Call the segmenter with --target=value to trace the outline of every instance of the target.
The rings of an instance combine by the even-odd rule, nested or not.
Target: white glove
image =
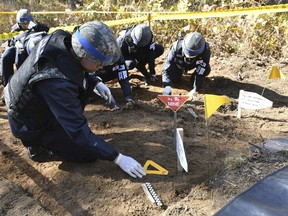
[[[195,89],[191,90],[188,94],[189,98],[192,100],[196,99],[197,95],[197,93]]]
[[[171,95],[172,93],[172,88],[170,86],[166,86],[163,91],[162,94],[165,95]]]
[[[111,110],[118,110],[121,108],[118,107],[116,102],[112,94],[111,96],[111,101],[108,105]]]
[[[102,82],[100,82],[95,86],[94,91],[97,95],[97,91],[100,95],[100,96],[106,100],[107,100],[108,105],[109,104],[111,103],[112,95],[110,89]]]
[[[128,156],[122,155],[120,152],[119,154],[115,161],[114,161],[118,166],[119,164],[120,168],[131,176],[135,178],[139,177],[140,178],[141,178],[146,175],[146,173],[144,169],[137,161],[132,158]]]

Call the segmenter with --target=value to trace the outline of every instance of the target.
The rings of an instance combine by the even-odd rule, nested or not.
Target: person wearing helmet
[[[211,70],[210,64],[210,59],[211,53],[209,45],[205,40],[202,34],[197,32],[193,32],[188,34],[183,38],[181,38],[174,42],[170,49],[165,62],[164,67],[162,74],[162,83],[164,87],[163,94],[168,95],[172,93],[171,85],[174,83],[180,83],[181,81],[182,75],[193,69],[195,69],[191,76],[190,80],[192,85],[192,89],[189,93],[190,98],[193,99],[197,96],[197,92],[202,88],[203,78],[209,74]]]
[[[135,68],[143,74],[147,80],[153,81],[157,80],[155,69],[155,59],[163,54],[164,50],[163,46],[154,42],[153,34],[149,26],[143,24],[139,24],[128,28],[120,32],[117,41],[125,60],[126,65],[129,71]],[[147,63],[149,68],[149,73],[146,68],[146,67]]]
[[[35,31],[44,31],[48,32],[49,31],[49,27],[48,26],[44,24],[33,20],[33,17],[31,13],[28,9],[21,9],[17,12],[16,19],[17,23],[12,26],[11,31],[11,32],[22,31],[33,29]]]
[[[36,32],[41,32],[48,33],[49,27],[42,23],[33,20],[32,15],[29,10],[25,9],[21,9],[17,12],[16,19],[17,23],[11,27],[11,32],[16,32],[25,31],[14,37],[10,40],[8,40],[8,46],[5,50],[2,55],[1,61],[2,81],[3,86],[6,86],[10,77],[14,74],[14,63],[17,69],[19,68],[26,58],[28,54],[24,50],[24,41],[27,41],[26,37],[32,38],[30,34],[34,34]]]
[[[44,162],[53,159],[53,156],[57,156],[64,160],[79,162],[90,162],[99,159],[115,162],[120,168],[131,176],[136,178],[140,178],[147,174],[141,165],[131,157],[121,154],[111,145],[92,132],[84,115],[84,111],[87,95],[88,83],[86,79],[89,73],[97,70],[102,66],[106,66],[115,63],[120,58],[120,51],[117,45],[116,39],[112,31],[108,26],[101,22],[96,21],[86,23],[76,28],[72,36],[69,32],[59,29],[43,38],[39,42],[33,49],[17,72],[10,79],[7,85],[4,89],[4,93],[10,127],[14,136],[20,139],[23,145],[27,148],[29,157],[33,160],[39,162]],[[111,99],[111,93],[108,87],[100,81],[94,86],[100,94],[108,100]]]

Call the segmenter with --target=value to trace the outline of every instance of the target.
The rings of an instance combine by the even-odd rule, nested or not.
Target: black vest
[[[128,50],[131,55],[136,54],[138,52],[138,48],[137,47],[133,42],[131,35],[131,33],[133,29],[134,27],[135,29],[135,25],[131,27],[126,30],[124,40],[128,47]]]
[[[33,97],[33,84],[41,80],[55,78],[66,79],[75,84],[79,87],[79,91],[80,93],[79,98],[84,105],[85,103],[85,90],[83,86],[84,75],[83,71],[70,53],[67,45],[71,47],[71,34],[62,30],[56,30],[53,34],[45,36],[36,46],[26,60],[11,78],[5,90],[5,100],[8,92],[9,104],[6,104],[8,110],[8,114],[15,118],[21,119],[20,115],[22,109]],[[45,70],[41,70],[45,64],[60,70],[53,70],[49,71]]]
[[[210,51],[208,43],[205,43],[205,48],[202,54],[199,55],[194,58],[192,58],[190,59],[185,57],[182,50],[182,44],[183,38],[181,38],[177,40],[176,44],[177,45],[173,44],[174,54],[172,61],[173,62],[176,64],[179,69],[186,71],[190,70],[196,67],[197,66],[197,62],[198,60],[202,60],[207,61],[208,55],[210,59]],[[185,58],[187,59],[184,59]]]

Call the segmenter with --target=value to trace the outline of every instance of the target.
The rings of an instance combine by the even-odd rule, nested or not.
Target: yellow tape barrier
[[[109,26],[123,25],[124,24],[136,22],[142,22],[149,19],[148,18],[147,16],[143,16],[141,17],[132,18],[126,19],[116,20],[106,21],[103,22]],[[0,41],[4,41],[10,39],[15,36],[23,32],[14,32],[12,33],[4,33],[0,34]],[[58,29],[62,29],[67,31],[72,32],[76,26],[77,25],[72,25],[74,26],[55,27],[51,27],[49,31],[49,33],[51,33]]]
[[[267,13],[284,12],[288,10],[288,4],[278,4],[280,5],[261,6],[257,7],[243,8],[238,8],[226,10],[224,10],[220,8],[215,11],[203,12],[196,12],[197,13],[201,13],[201,14],[206,16],[208,13],[209,17],[218,17],[219,12],[220,13],[224,13],[224,17],[226,16],[226,12],[230,13],[234,13],[237,12],[236,16],[237,15],[243,15],[259,13]],[[33,14],[89,14],[93,13],[104,14],[159,14],[157,15],[166,14],[180,14],[182,13],[176,12],[151,12],[146,11],[146,12],[124,11],[99,11],[93,10],[77,11],[73,11],[69,9],[68,9],[64,11],[48,11],[30,12]],[[7,12],[9,11],[0,11],[0,15],[3,14],[17,14],[17,11]],[[201,18],[207,18],[202,16],[201,16]],[[191,13],[195,13],[195,12],[191,12]]]
[[[141,16],[143,17],[138,17],[126,19],[119,20],[105,21],[103,22],[109,26],[113,26],[126,24],[136,22],[142,22],[148,20],[148,16]]]
[[[113,26],[127,24],[137,22],[142,22],[147,20],[151,21],[156,20],[162,20],[185,19],[207,18],[218,17],[225,17],[247,15],[254,15],[267,13],[288,12],[288,4],[282,4],[280,5],[265,6],[257,7],[245,8],[241,8],[226,10],[222,10],[199,12],[182,13],[176,12],[129,12],[93,11],[74,11],[68,10],[64,11],[32,12],[32,14],[72,14],[95,13],[109,13],[122,14],[126,13],[135,14],[135,13],[140,14],[145,14],[148,16],[144,16],[133,18],[119,20],[103,21],[109,26]],[[20,33],[16,32],[14,33],[4,33],[0,34],[0,41],[7,40]],[[49,32],[52,32],[60,28],[72,32],[75,26],[69,26],[65,27],[59,27],[51,28]],[[16,14],[17,12],[0,12],[0,14]]]
[[[287,12],[288,10],[288,5],[285,5],[285,7],[279,7],[275,8],[271,7],[261,7],[256,10],[254,9],[256,8],[250,8],[234,10],[228,10],[224,11],[224,10],[204,12],[185,13],[171,14],[162,15],[152,14],[151,16],[151,20],[163,20],[184,19],[191,19],[202,18],[223,17],[239,16],[244,15],[254,15],[268,13]]]
[[[4,33],[0,34],[0,41],[7,40],[23,32],[14,32],[12,33]]]

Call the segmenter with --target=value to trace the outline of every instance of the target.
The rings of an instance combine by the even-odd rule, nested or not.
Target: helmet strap
[[[85,49],[90,54],[94,57],[103,61],[106,62],[112,61],[113,57],[109,56],[105,56],[100,53],[96,48],[89,43],[89,41],[84,38],[80,33],[79,29],[77,29],[74,33],[75,38],[79,41],[79,42]]]

